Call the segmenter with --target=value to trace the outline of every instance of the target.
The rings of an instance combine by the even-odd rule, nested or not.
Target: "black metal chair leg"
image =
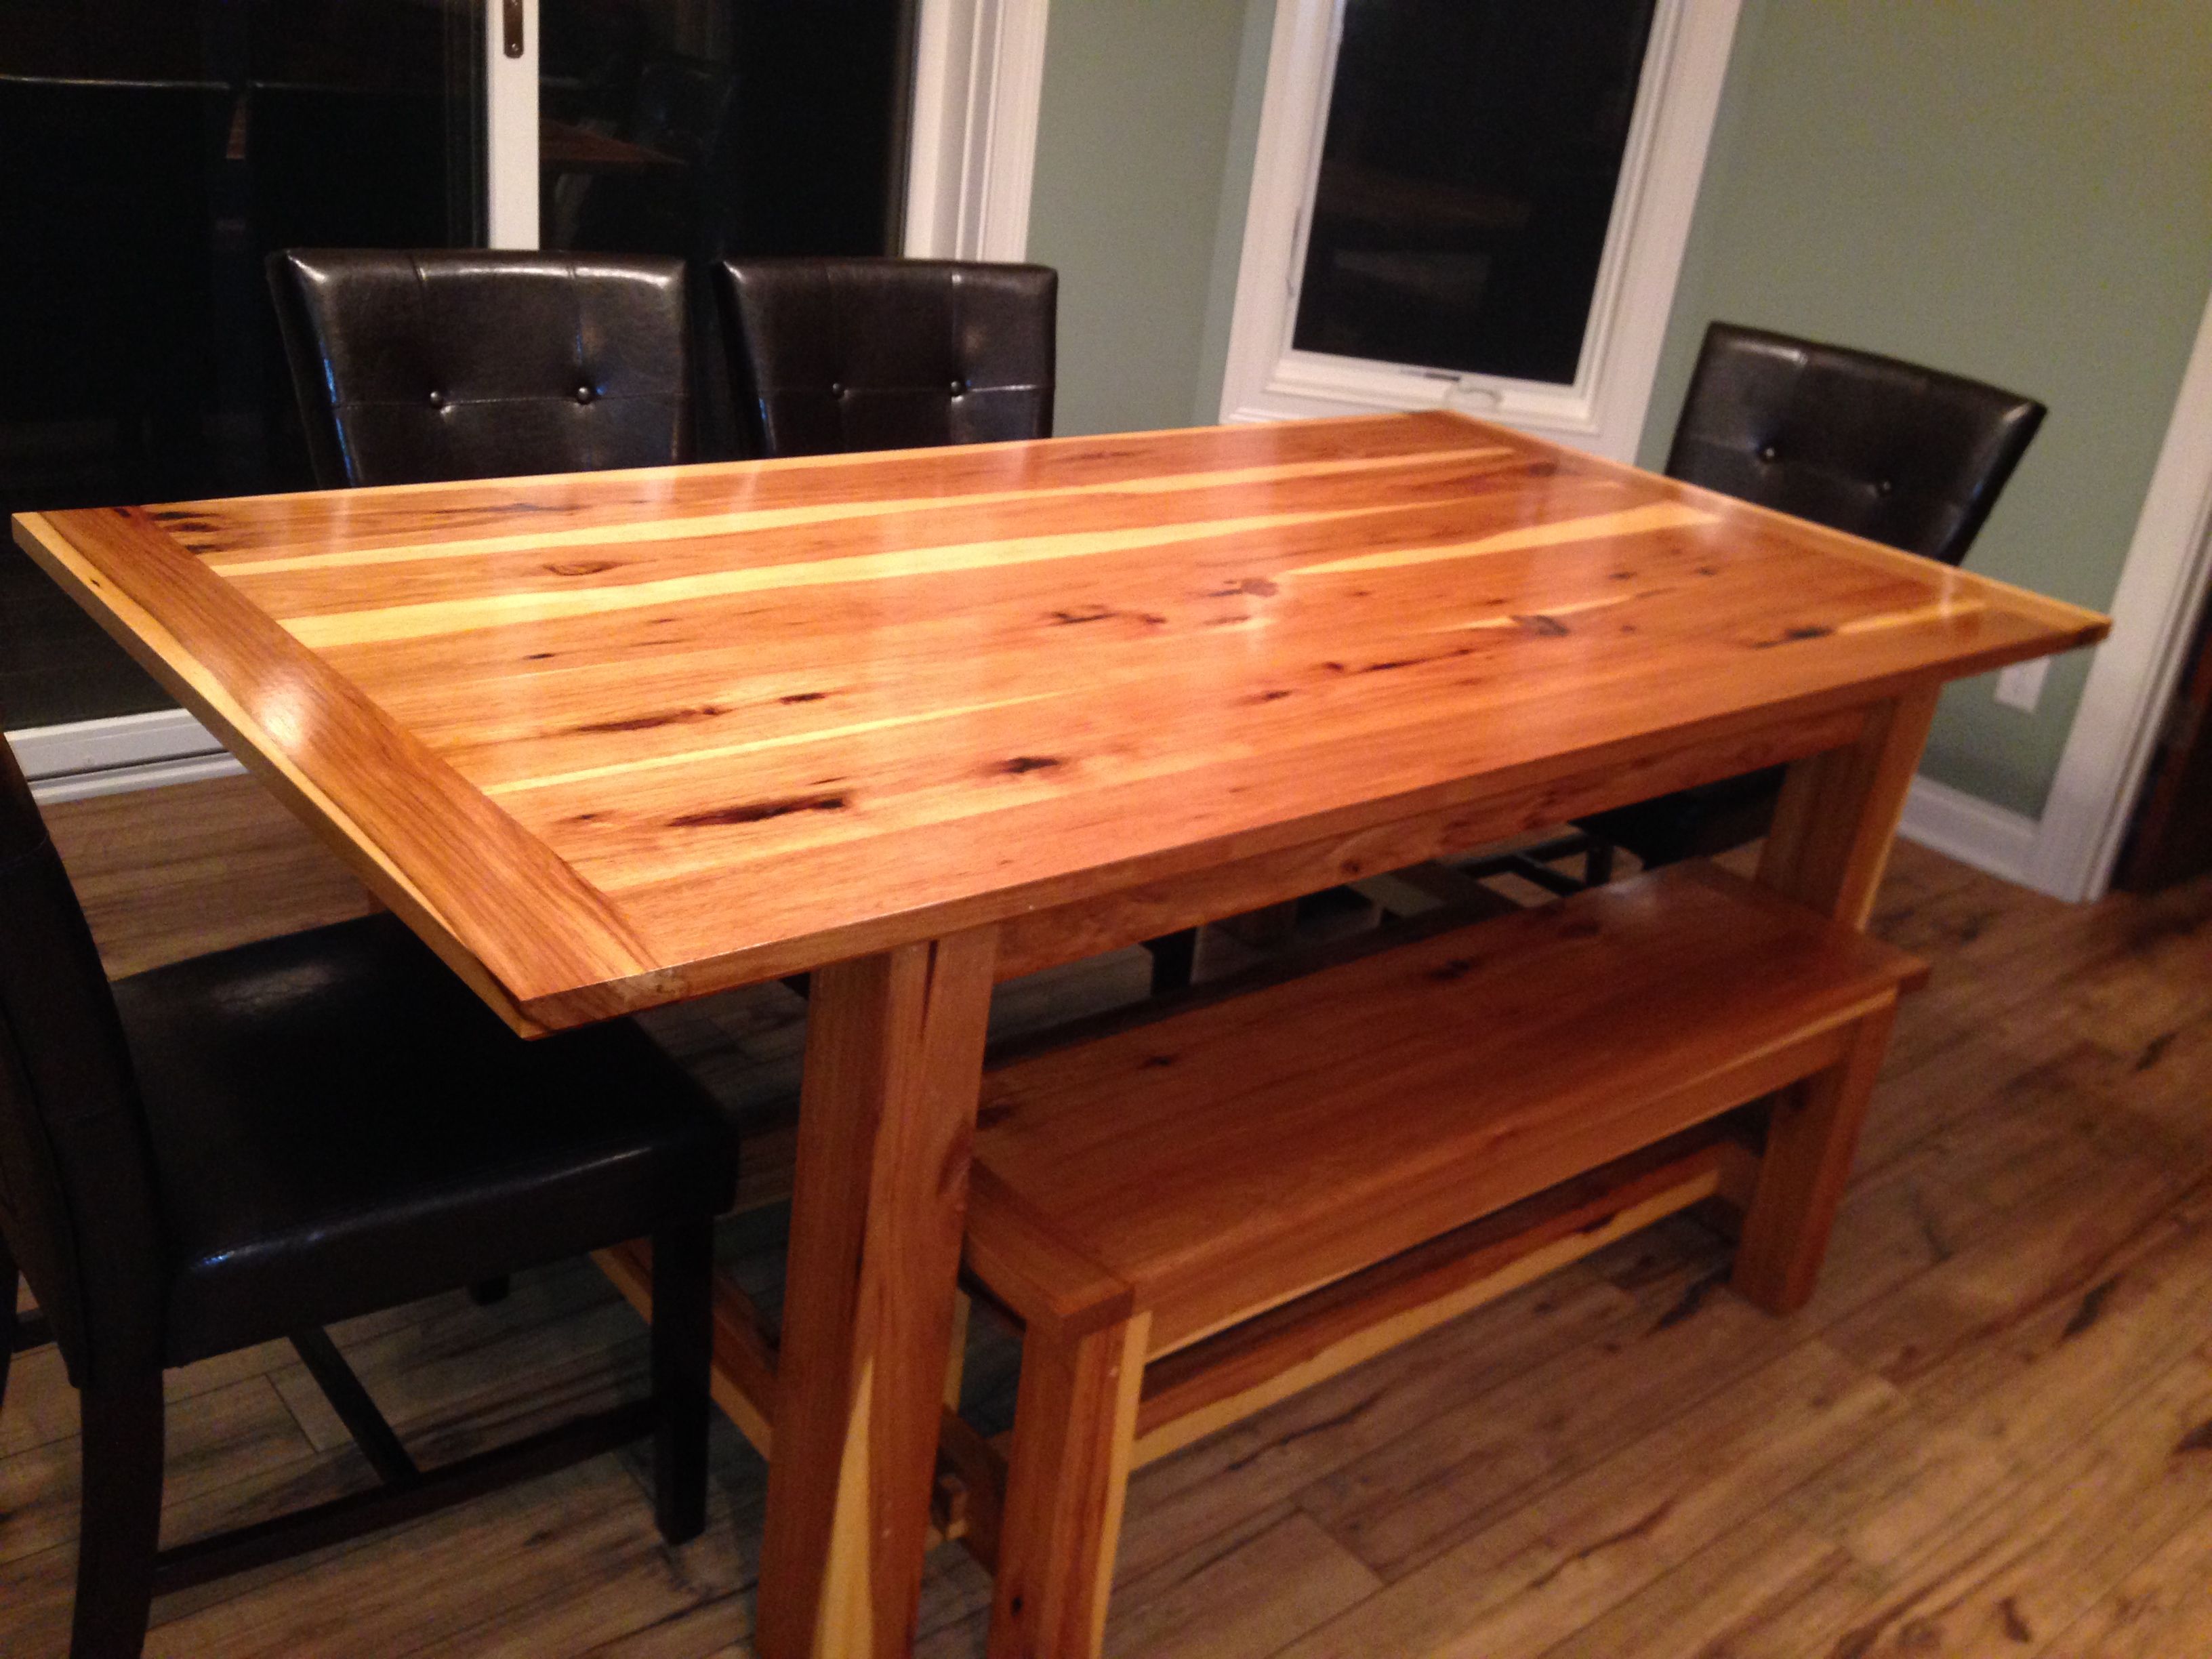
[[[1192,984],[1198,932],[1194,927],[1143,941],[1152,957],[1151,993],[1156,995],[1188,988]]]
[[[158,1370],[118,1383],[82,1390],[81,1534],[70,1659],[138,1659],[143,1646],[154,1583],[162,1487],[164,1432],[162,1379]]]
[[[658,1414],[654,1441],[655,1516],[664,1540],[672,1545],[687,1541],[704,1531],[710,1410],[713,1252],[713,1225],[703,1222],[657,1234],[653,1242],[652,1373]]]
[[[1587,886],[1595,887],[1607,884],[1613,879],[1615,850],[1611,843],[1593,838],[1585,852],[1584,880]]]

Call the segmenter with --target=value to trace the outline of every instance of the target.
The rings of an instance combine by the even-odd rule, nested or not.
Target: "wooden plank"
[[[1767,1508],[1813,1468],[1834,1459],[1901,1407],[1894,1390],[1853,1369],[1816,1341],[1800,1345],[1753,1376],[1711,1397],[1601,1466],[1553,1487],[1285,1650],[1286,1659],[1352,1659],[1379,1653],[1479,1652],[1486,1659],[1534,1659],[1609,1606],[1644,1588]]]
[[[1118,1598],[1108,1632],[1108,1653],[1138,1659],[1264,1659],[1378,1589],[1376,1577],[1309,1518],[1294,1511],[1267,1517],[1268,1523],[1172,1575],[1173,1583],[1140,1585]]]
[[[2087,1615],[2089,1630],[2121,1638],[2129,1621],[2098,1620],[2099,1600],[2124,1595],[2132,1575],[2212,1510],[2212,1462],[2191,1446],[2212,1411],[2212,1370],[2200,1355],[2140,1382],[2127,1410],[2079,1429],[2069,1443],[2027,1465],[2006,1464],[1996,1479],[1927,1493],[1912,1485],[1883,1492],[1862,1512],[1845,1540],[1856,1550],[1882,1536],[1895,1512],[1948,1494],[1951,1510],[1906,1553],[1871,1571],[1863,1559],[1856,1597],[1809,1610],[1785,1604],[1751,1625],[1748,1640],[1790,1635],[1807,1651],[1851,1651],[1875,1659],[1907,1659],[1922,1653],[2082,1652],[2058,1638]],[[2165,1578],[2172,1561],[2144,1574],[2144,1581],[2189,1586],[2189,1601],[2145,1607],[2147,1628],[2171,1632],[2207,1627],[2200,1581]],[[2201,1642],[2147,1650],[2161,1656],[2197,1652]]]
[[[937,1531],[948,1540],[957,1538],[987,1570],[996,1568],[1002,1534],[1007,1473],[1006,1455],[948,1406],[941,1420],[939,1446],[941,1466],[933,1517]]]
[[[992,1659],[1095,1659],[1101,1650],[1135,1431],[1151,1315],[1142,1311],[1127,1320],[1055,1341],[1033,1333],[1024,1347],[987,1651]]]
[[[1578,1180],[1156,1361],[1146,1370],[1133,1460],[1139,1466],[1170,1454],[1220,1428],[1387,1351],[1721,1190],[1723,1164],[1735,1143],[1716,1134],[1692,1148],[1674,1144]]]
[[[716,1404],[764,1458],[772,1456],[776,1363],[775,1346],[751,1298],[725,1271],[716,1269],[713,1285],[711,1395]],[[650,1322],[653,1314],[650,1240],[636,1240],[594,1254],[593,1261],[635,1310]]]
[[[1793,1088],[1771,1110],[1753,1197],[1744,1219],[1732,1282],[1741,1294],[1769,1311],[1782,1316],[1801,1309],[1812,1297],[1856,1147],[1859,1132],[1886,1049],[1897,1006],[1894,1000],[1860,1018],[1840,1062]]]
[[[2152,1554],[2135,1566],[2042,1650],[2045,1659],[2167,1659],[2168,1656],[2202,1651],[2211,1626],[2201,1588],[2212,1579],[2212,1509],[2200,1511]]]
[[[1546,786],[1607,772],[1623,799],[1690,780],[1638,774],[1692,743],[1740,741],[2100,637],[2101,617],[1528,437],[1436,412],[1321,422],[21,516],[17,537],[520,1027],[568,1025],[1049,910],[1531,790],[1515,817],[1532,822]],[[1294,890],[1248,867],[1244,884],[1169,907],[1251,908]]]
[[[1685,1659],[1717,1643],[1742,1655],[1832,1655],[1847,1636],[1887,1656],[1941,1639],[1940,1651],[2033,1652],[2058,1640],[2063,1601],[2090,1619],[2065,1654],[2121,1653],[2138,1627],[2155,1659],[2212,1650],[2212,1626],[2187,1539],[2202,1536],[2201,1450],[2180,1449],[2212,1414],[2178,1380],[2202,1333],[2209,1271],[2198,1200],[2212,1042],[2184,994],[2200,973],[2210,890],[2066,907],[1900,844],[1875,924],[1893,943],[1936,958],[1935,985],[1905,1006],[1820,1297],[1788,1322],[1765,1316],[1709,1280],[1726,1252],[1686,1221],[1662,1224],[1138,1472],[1127,1510],[1109,1650],[1271,1650],[1584,1473],[1648,1492],[1704,1473],[1690,1455],[1630,1468],[1617,1460],[1701,1401],[1722,1398],[1810,1332],[1896,1377],[1911,1404],[1823,1468],[1799,1461],[1792,1490],[1609,1607],[1587,1606],[1561,1659]],[[550,1658],[737,1659],[749,1637],[764,1466],[734,1435],[718,1437],[710,1534],[672,1557],[659,1548],[633,1466],[615,1458],[337,1558],[161,1601],[151,1651],[319,1652],[337,1659],[515,1646]],[[439,1453],[538,1420],[641,1380],[641,1339],[595,1271],[568,1266],[521,1277],[507,1304],[480,1310],[457,1295],[347,1325],[339,1336],[374,1393]],[[184,1405],[268,1370],[319,1446],[323,1430],[280,1345],[173,1372],[173,1482],[197,1491],[164,1516],[173,1540],[337,1492],[362,1476],[349,1451],[259,1461],[259,1419]],[[75,1396],[50,1349],[21,1358],[0,1416],[0,1452],[51,1447],[11,1482],[7,1506],[42,1536],[64,1540],[72,1523]],[[242,815],[234,862],[195,859],[155,877],[177,896],[143,936],[148,951],[189,954],[195,910],[277,890],[284,858]],[[0,1651],[58,1656],[65,1645],[72,1553],[64,1541],[0,1565]],[[919,1650],[935,1659],[980,1651],[988,1581],[961,1550],[933,1556]],[[129,844],[162,866],[165,819],[183,811],[215,848],[228,805],[190,805],[190,786],[137,798],[108,820],[114,902],[126,905]],[[736,1018],[723,1053],[687,1050],[733,1103],[750,1100],[778,1064]],[[1068,1006],[1125,986],[1104,968],[1069,980]],[[2035,1638],[2023,1645],[2002,1626],[2008,1595]],[[978,1334],[978,1386],[1001,1362]]]
[[[1759,879],[1801,903],[1854,927],[1866,926],[1938,700],[1939,687],[1929,684],[1874,712],[1858,743],[1796,763],[1790,770],[1760,860]]]
[[[978,1188],[977,1230],[999,1227],[999,1194],[1009,1193],[1099,1282],[1125,1281],[1153,1312],[1156,1355],[1377,1261],[1821,1069],[1842,1057],[1854,1023],[1919,974],[1917,963],[1822,922],[1740,878],[1687,867],[1449,933],[994,1070],[986,1079],[977,1157],[992,1183]]]
[[[969,1273],[1027,1325],[1058,1339],[1127,1319],[1134,1310],[1134,1287],[1069,1244],[1048,1217],[986,1165],[977,1165],[971,1172],[969,1224],[963,1249]]]
[[[188,703],[438,953],[526,1036],[538,1029],[521,1008],[540,982],[629,976],[643,967],[642,945],[599,894],[411,736],[386,720],[357,686],[313,659],[302,660],[275,622],[232,601],[218,579],[159,533],[141,508],[73,514],[66,536],[37,516],[21,520],[24,547],[174,695]],[[523,937],[512,896],[530,890],[539,921]]]
[[[112,977],[121,977],[188,957],[360,916],[374,903],[355,878],[256,779],[228,777],[161,789],[153,799],[137,791],[47,805],[41,811]]]
[[[992,980],[993,936],[985,930],[823,969],[813,980],[775,1419],[777,1455],[771,1466],[761,1571],[760,1648],[771,1659],[830,1653],[892,1658],[912,1647],[966,1202],[966,1181]]]
[[[1686,738],[1659,752],[1601,754],[1569,770],[1553,768],[1528,781],[1493,778],[1477,801],[1351,828],[1261,853],[1221,848],[1225,856],[1181,872],[1125,886],[1105,899],[1029,909],[1002,922],[1000,974],[1006,978],[1118,947],[1255,906],[1389,872],[1559,823],[1563,819],[1856,742],[1864,728],[1865,712],[1850,708],[1763,719],[1753,727]]]

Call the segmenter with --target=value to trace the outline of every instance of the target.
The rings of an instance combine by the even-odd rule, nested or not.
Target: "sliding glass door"
[[[732,254],[888,252],[898,246],[912,27],[910,0],[538,0],[539,243],[545,248],[669,253],[705,263]]]
[[[481,240],[483,207],[482,34],[471,0],[0,0],[0,511],[149,501],[299,487],[307,476],[260,264],[269,249],[292,245],[465,246]],[[160,708],[167,699],[11,545],[0,553],[0,721],[13,731]]]
[[[507,246],[669,253],[704,263],[735,253],[879,253],[899,246],[915,0],[0,0],[0,511],[185,499],[306,487],[309,476],[261,267],[269,251],[285,246]],[[0,550],[0,728],[20,733],[164,708],[166,697],[11,545]],[[119,757],[152,761],[210,744],[181,715],[131,725]]]

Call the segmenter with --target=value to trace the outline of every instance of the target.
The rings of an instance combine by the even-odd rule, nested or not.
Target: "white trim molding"
[[[504,51],[504,0],[486,0],[484,52],[486,240],[495,249],[536,250],[540,244],[539,0],[522,0],[522,52],[511,58]]]
[[[244,769],[207,729],[184,709],[168,709],[15,731],[5,734],[38,801],[43,805],[236,774]]]
[[[1048,0],[922,0],[917,27],[903,251],[908,257],[1016,261],[1026,257],[1031,191],[1045,63]]]
[[[1926,776],[1919,776],[1911,787],[1899,830],[1899,836],[1989,873],[2015,883],[2026,882],[2039,834],[2038,820],[1999,806]]]
[[[2024,875],[2028,885],[2076,901],[2100,896],[2111,880],[2154,747],[2157,732],[2182,670],[2212,565],[2212,301],[2208,303],[2112,605],[2113,631],[2097,652],[2042,818],[2034,851]]]
[[[1618,459],[1632,459],[1640,438],[1738,21],[1741,0],[1658,0],[1577,379],[1571,387],[1382,363],[1297,349],[1291,345],[1297,295],[1346,0],[1279,0],[1220,411],[1224,421],[1249,421],[1446,406],[1544,434]]]

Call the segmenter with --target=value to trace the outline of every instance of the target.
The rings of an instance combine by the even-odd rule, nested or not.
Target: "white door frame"
[[[523,13],[520,53],[509,58],[505,50],[505,0],[482,0],[485,18],[485,96],[486,240],[491,249],[536,250],[540,240],[541,173],[539,164],[539,0],[520,0]]]
[[[2098,650],[2051,793],[2021,876],[2027,884],[2069,900],[2094,899],[2106,892],[2127,832],[2169,701],[2181,672],[2212,571],[2212,300],[2209,300],[2112,604],[2112,633]]]
[[[903,251],[908,257],[1016,261],[1025,258],[1050,0],[922,0],[918,18]]]
[[[1279,0],[1271,47],[1221,404],[1224,421],[1264,420],[1449,405],[1620,459],[1632,459],[1639,442],[1739,16],[1741,0],[1659,0],[1580,366],[1571,388],[1377,363],[1295,349],[1291,342],[1309,217],[1306,208],[1320,154],[1345,0]]]

